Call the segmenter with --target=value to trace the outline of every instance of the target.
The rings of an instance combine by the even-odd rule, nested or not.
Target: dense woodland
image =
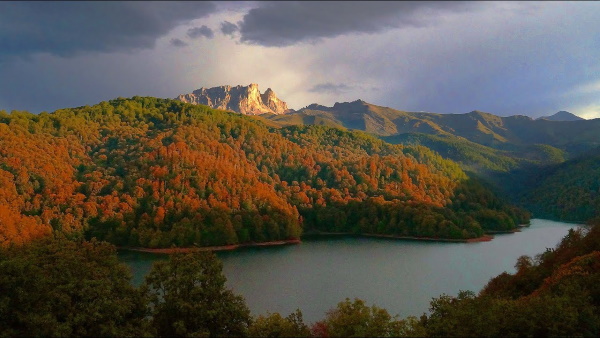
[[[600,237],[600,221],[586,230],[572,230],[555,249],[548,249],[534,258],[523,256],[516,261],[516,274],[504,273],[492,279],[479,295],[463,290],[456,297],[441,295],[430,302],[430,312],[419,317],[399,318],[374,305],[370,306],[361,299],[345,299],[325,314],[323,319],[314,323],[304,323],[301,309],[287,315],[272,313],[252,315],[242,298],[226,288],[221,264],[214,254],[205,252],[172,255],[168,261],[156,262],[140,287],[133,287],[127,267],[118,261],[115,247],[105,242],[70,239],[58,234],[34,240],[24,246],[0,247],[0,289],[5,291],[0,294],[0,336],[165,336],[354,337],[375,336],[390,337],[441,336],[580,336],[597,337],[600,333]]]
[[[541,217],[565,220],[575,222],[581,222],[600,216],[600,148],[589,152],[572,160],[556,165],[547,167],[534,173],[529,172],[524,176],[530,179],[521,187],[521,201],[530,210]]]
[[[499,198],[477,179],[467,176],[458,165],[421,146],[392,145],[367,134],[319,126],[269,127],[257,119],[166,99],[134,97],[36,115],[25,112],[0,113],[0,245],[21,244],[57,231],[72,237],[98,238],[120,246],[168,247],[208,246],[299,238],[303,231],[346,232],[460,239],[478,237],[488,230],[509,230],[527,221],[530,215]]]

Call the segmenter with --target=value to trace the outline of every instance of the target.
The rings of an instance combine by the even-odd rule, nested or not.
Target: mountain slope
[[[120,245],[155,247],[222,245],[298,238],[303,230],[310,230],[449,238],[474,238],[489,230],[509,230],[528,220],[528,215],[498,198],[478,181],[471,179],[453,162],[445,160],[425,147],[392,145],[364,133],[339,130],[321,126],[272,128],[253,118],[172,100],[136,97],[103,102],[94,106],[59,110],[51,114],[0,113],[0,158],[0,222],[0,241],[3,245],[26,242],[31,238],[47,235],[50,231],[101,238]],[[6,226],[6,219],[19,220]]]
[[[536,216],[578,222],[582,222],[595,217],[600,217],[600,147],[567,162],[545,168],[529,175],[527,185],[521,187],[521,200]]]

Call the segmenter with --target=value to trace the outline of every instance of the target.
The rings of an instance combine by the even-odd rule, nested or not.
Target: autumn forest
[[[75,237],[98,238],[122,246],[157,248],[203,246],[296,239],[304,232],[336,232],[458,239],[476,238],[491,230],[510,230],[528,221],[528,213],[499,198],[475,178],[465,174],[458,165],[421,146],[391,145],[365,133],[318,126],[270,127],[251,117],[165,99],[135,97],[37,115],[24,112],[0,113],[0,218],[5,225],[0,230],[0,242],[4,247],[13,243],[21,244],[55,231]]]

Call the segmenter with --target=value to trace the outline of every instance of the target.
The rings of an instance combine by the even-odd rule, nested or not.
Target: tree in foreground
[[[145,321],[146,311],[141,294],[130,284],[131,276],[129,269],[118,261],[115,247],[107,243],[93,240],[89,242],[68,240],[64,238],[46,238],[22,247],[11,247],[0,250],[0,323],[0,336],[138,336],[147,334]]]
[[[520,257],[517,261],[515,274],[504,273],[492,279],[479,295],[462,290],[457,297],[442,295],[431,302],[430,315],[423,317],[421,322],[430,336],[529,336],[537,337],[556,336],[573,336],[596,337],[600,336],[600,250],[600,231],[599,222],[590,228],[570,231],[555,249],[548,249],[534,259],[524,256]]]
[[[141,289],[147,295],[152,316],[152,325],[157,335],[162,336],[239,336],[246,335],[251,320],[250,313],[242,297],[225,288],[226,279],[222,272],[222,264],[212,252],[195,252],[197,253],[173,254],[168,261],[155,262]]]
[[[282,317],[279,313],[270,313],[266,316],[261,315],[254,319],[248,330],[248,335],[251,337],[307,337],[311,336],[310,330],[303,320],[302,312],[298,309],[286,317]]]
[[[375,306],[368,307],[363,300],[357,299],[351,301],[347,297],[345,301],[338,303],[337,307],[329,311],[324,320],[313,324],[311,333],[315,336],[342,337],[406,337],[425,336],[426,332],[415,317],[409,317],[404,320],[399,320],[396,316],[392,317],[386,310]]]

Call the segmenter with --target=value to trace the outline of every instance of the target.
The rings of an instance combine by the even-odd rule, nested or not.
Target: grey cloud
[[[336,84],[330,83],[332,82],[328,82],[326,83],[321,83],[314,86],[309,89],[308,88],[308,92],[321,93],[327,93],[336,94],[336,95],[341,93],[350,91],[356,88],[354,86],[350,86],[342,83]]]
[[[200,26],[202,27],[197,27],[191,28],[187,31],[187,35],[191,38],[194,39],[202,37],[207,37],[205,38],[212,39],[214,36],[214,31],[205,25]]]
[[[314,42],[327,37],[333,37],[349,33],[376,33],[387,29],[414,26],[424,26],[436,21],[437,15],[452,11],[460,11],[469,9],[480,5],[466,2],[366,2],[268,2],[259,7],[249,10],[239,25],[241,36],[240,40],[245,43],[279,47],[292,45],[301,42]]]
[[[164,35],[178,25],[187,21],[209,15],[217,10],[215,3],[209,2],[110,2],[0,2],[0,60],[12,57],[25,57],[44,52],[59,56],[71,56],[84,52],[103,52],[126,51],[142,48],[150,48],[154,46],[156,39]]]
[[[373,100],[380,104],[404,110],[421,110],[445,113],[462,113],[477,109],[500,115],[520,114],[534,116],[547,115],[581,105],[590,105],[598,100],[591,95],[566,99],[562,94],[581,83],[592,83],[598,80],[597,46],[592,43],[593,39],[600,31],[593,23],[600,19],[600,13],[593,3],[549,3],[537,12],[535,20],[531,20],[528,4],[510,3],[494,4],[481,15],[464,15],[457,17],[451,25],[438,26],[401,35],[394,39],[394,44],[370,44],[361,58],[379,61],[363,67],[354,67],[358,78],[375,77],[383,89]],[[335,59],[331,63],[341,68],[340,60]],[[346,67],[350,69],[355,61],[355,57]],[[352,76],[345,72],[344,77]],[[332,68],[330,63],[325,69]]]
[[[189,45],[184,41],[183,40],[176,38],[174,38],[170,40],[170,44],[175,47],[184,47]]]
[[[231,35],[239,30],[239,27],[235,24],[228,21],[225,21],[221,23],[221,32],[226,35]]]

